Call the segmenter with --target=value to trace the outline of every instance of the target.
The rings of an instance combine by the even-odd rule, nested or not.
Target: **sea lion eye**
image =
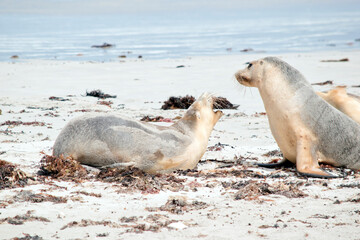
[[[248,63],[248,67],[246,68],[250,69],[253,64],[252,63]]]

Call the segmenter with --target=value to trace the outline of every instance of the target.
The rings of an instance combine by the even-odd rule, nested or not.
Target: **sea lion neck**
[[[188,133],[188,132],[192,131],[196,128],[197,124],[197,120],[196,119],[182,118],[177,122],[170,126],[176,129],[180,132],[184,134]]]

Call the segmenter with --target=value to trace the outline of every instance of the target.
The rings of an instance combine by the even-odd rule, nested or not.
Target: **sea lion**
[[[360,125],[350,118],[330,105],[315,93],[311,86],[300,72],[285,62],[275,57],[266,57],[266,58],[251,62],[245,69],[236,72],[235,76],[238,82],[245,86],[254,87],[258,88],[266,110],[271,131],[279,147],[283,154],[284,158],[296,164],[297,171],[303,174],[315,177],[334,177],[334,175],[328,173],[319,168],[319,162],[330,164],[337,166],[344,166],[353,169],[360,169]]]
[[[351,118],[355,121],[360,124],[360,99],[359,97],[355,95],[349,94],[346,92],[346,88],[342,87],[338,87],[336,88],[331,90],[327,92],[317,92],[317,94],[334,107],[336,108]]]
[[[74,119],[67,124],[56,139],[53,149],[53,155],[57,157],[63,156],[66,157],[70,156],[81,163],[87,165],[98,167],[105,167],[109,166],[114,167],[133,166],[150,173],[163,172],[170,172],[177,169],[181,169],[185,170],[194,168],[206,150],[209,137],[215,125],[223,114],[221,111],[213,111],[214,96],[204,92],[190,107],[185,114],[179,121],[168,127],[155,125],[150,123],[137,121],[114,115],[94,115],[82,116]]]

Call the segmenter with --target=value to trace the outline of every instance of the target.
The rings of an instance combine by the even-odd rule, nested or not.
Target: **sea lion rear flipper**
[[[318,164],[317,158],[313,155],[311,147],[312,145],[311,141],[305,136],[303,136],[298,139],[297,147],[296,166],[298,172],[303,175],[311,177],[324,178],[331,178],[338,177],[321,169],[320,168]]]
[[[276,163],[256,163],[256,165],[260,167],[271,168],[275,168],[285,166],[290,166],[290,164],[291,162],[284,158],[283,159]]]
[[[309,177],[320,178],[337,178],[340,176],[334,175],[325,171],[321,170],[323,172],[329,175],[323,175],[315,174],[307,173],[299,172],[301,175]]]

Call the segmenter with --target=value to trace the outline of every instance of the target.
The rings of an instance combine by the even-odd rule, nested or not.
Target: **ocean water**
[[[20,15],[0,14],[0,61],[13,61],[10,57],[16,54],[20,59],[51,59],[85,61],[118,61],[120,55],[125,55],[129,58],[137,58],[140,54],[143,58],[150,59],[179,58],[184,57],[235,54],[248,54],[240,51],[251,48],[254,52],[280,53],[285,52],[302,52],[332,50],[345,50],[360,49],[360,12],[336,12],[320,14],[287,14],[280,16],[268,16],[264,13],[243,15],[237,14],[218,16],[190,16],[124,15],[73,16]],[[100,45],[106,42],[116,46],[109,49],[90,48],[93,45]]]

